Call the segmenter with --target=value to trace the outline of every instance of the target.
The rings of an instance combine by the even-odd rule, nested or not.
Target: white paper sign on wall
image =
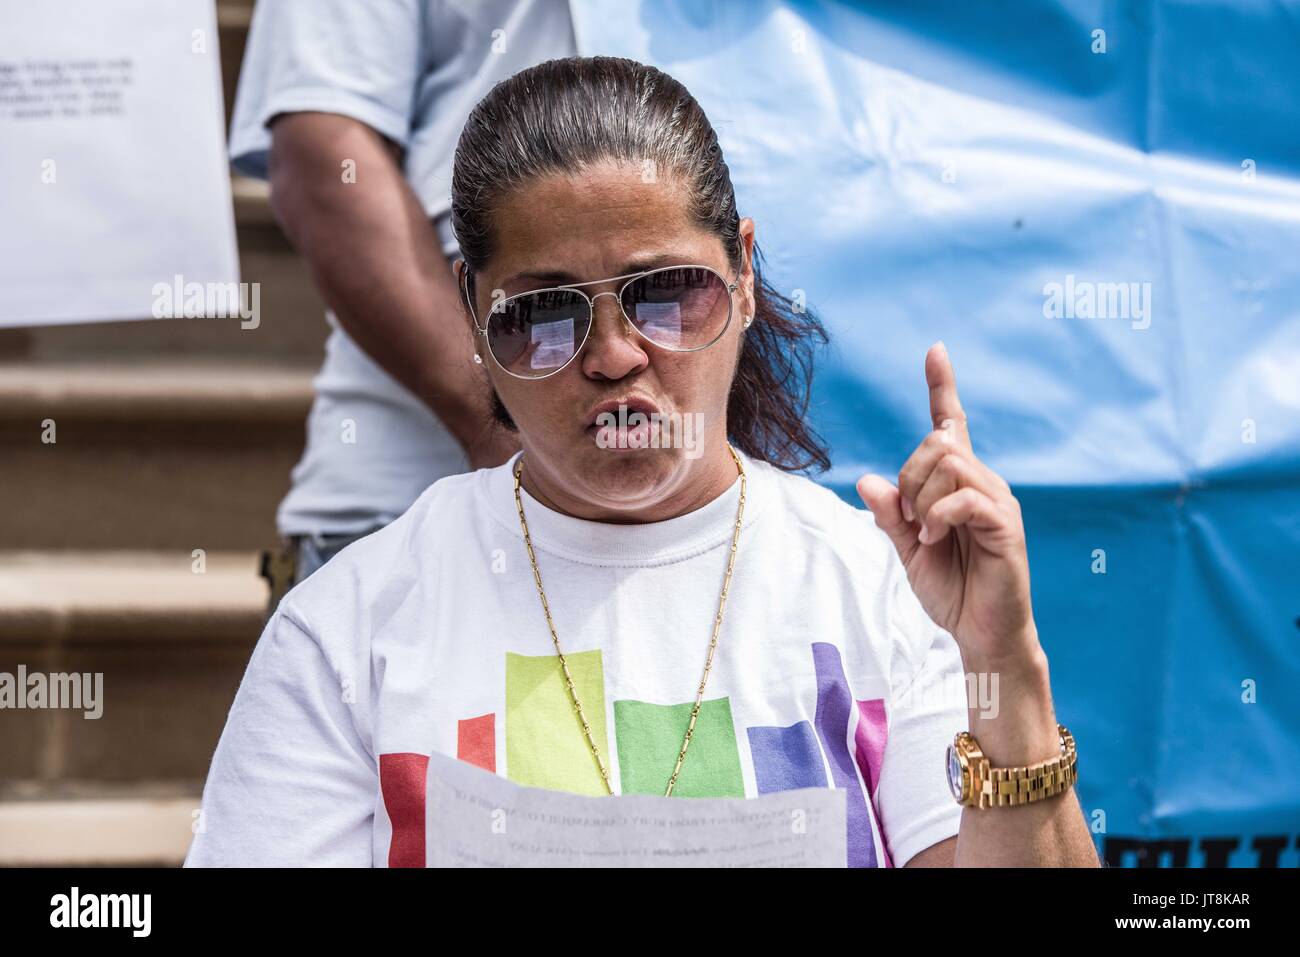
[[[25,3],[5,1],[0,56],[0,326],[157,318],[157,288],[196,283],[213,290],[240,282],[226,151],[216,15],[213,0],[116,0],[47,0]]]

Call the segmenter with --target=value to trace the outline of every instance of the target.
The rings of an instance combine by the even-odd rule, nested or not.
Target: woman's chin
[[[660,448],[640,449],[605,449],[595,448],[583,457],[584,467],[579,482],[591,504],[619,510],[632,510],[651,506],[676,491],[684,479],[685,467],[688,463],[681,450]]]

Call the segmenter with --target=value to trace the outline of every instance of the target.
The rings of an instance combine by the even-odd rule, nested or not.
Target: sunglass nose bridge
[[[621,325],[630,325],[630,318],[623,307],[622,300],[619,292],[611,291],[604,291],[588,296],[593,322],[597,316],[597,300],[605,295],[614,299],[614,315]]]

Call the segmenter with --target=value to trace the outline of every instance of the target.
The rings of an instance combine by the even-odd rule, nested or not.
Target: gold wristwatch
[[[980,808],[1027,804],[1055,796],[1069,789],[1078,780],[1077,755],[1074,739],[1065,726],[1058,724],[1061,752],[1058,756],[1029,766],[1002,768],[992,768],[970,732],[960,732],[947,752],[948,782],[954,797],[959,805]]]

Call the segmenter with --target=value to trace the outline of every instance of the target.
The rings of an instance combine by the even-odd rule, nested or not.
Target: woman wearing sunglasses
[[[542,63],[498,85],[471,113],[457,148],[452,198],[465,317],[502,424],[517,431],[522,451],[501,467],[437,481],[399,521],[349,547],[285,598],[258,643],[213,761],[189,864],[425,864],[424,778],[431,753],[449,754],[525,785],[595,795],[748,796],[804,786],[845,789],[849,866],[1096,865],[1096,854],[1074,792],[1076,746],[1053,713],[1046,662],[1033,622],[1023,528],[1009,486],[974,456],[947,354],[937,345],[924,359],[934,428],[891,482],[868,475],[857,486],[870,511],[853,508],[796,471],[830,465],[825,448],[805,424],[812,351],[823,329],[760,278],[753,220],[741,217],[712,125],[687,90],[660,71],[625,59],[577,58]]]

